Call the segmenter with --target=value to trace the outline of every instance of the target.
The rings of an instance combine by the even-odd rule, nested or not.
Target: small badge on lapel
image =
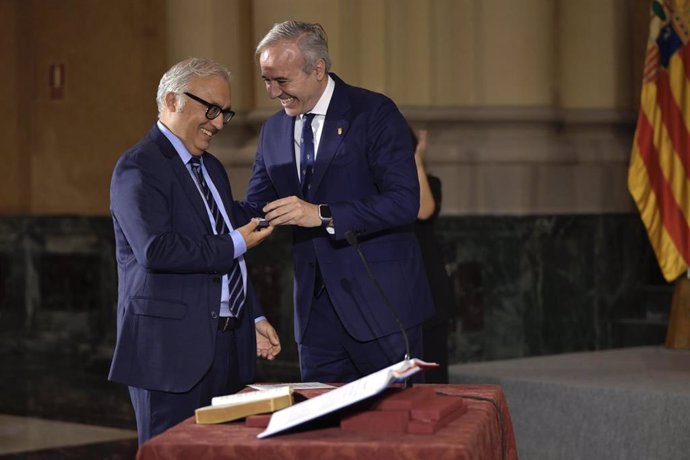
[[[339,136],[341,136],[343,132],[343,128],[342,127],[338,127],[337,131]]]

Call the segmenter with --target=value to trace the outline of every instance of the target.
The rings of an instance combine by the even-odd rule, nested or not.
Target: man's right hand
[[[268,225],[270,226],[256,230],[260,219],[254,218],[247,224],[238,228],[244,239],[248,250],[262,243],[273,231],[275,227]]]

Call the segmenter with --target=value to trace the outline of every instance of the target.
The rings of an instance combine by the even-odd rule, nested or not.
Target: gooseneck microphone
[[[404,358],[406,361],[410,359],[410,353],[409,340],[405,329],[395,309],[390,302],[383,289],[378,281],[374,276],[366,259],[359,246],[357,237],[352,230],[347,230],[345,233],[345,237],[347,241],[357,252],[362,261],[368,275],[371,280],[377,288],[384,300],[384,302],[389,309],[393,317],[397,323],[404,339],[406,352]]]

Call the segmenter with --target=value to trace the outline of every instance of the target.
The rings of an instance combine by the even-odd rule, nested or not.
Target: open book
[[[429,363],[415,358],[402,361],[330,391],[273,413],[266,429],[256,437],[264,438],[297,426],[353,404],[383,392],[390,384],[402,381],[415,374],[425,369],[439,366],[435,363]]]
[[[293,404],[292,388],[289,386],[282,386],[265,390],[239,393],[212,398],[211,405],[196,409],[195,416],[197,424],[213,424],[226,422],[257,414],[273,412],[287,407]]]

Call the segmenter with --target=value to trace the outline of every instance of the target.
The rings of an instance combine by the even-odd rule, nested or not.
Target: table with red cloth
[[[212,425],[198,425],[193,416],[144,443],[137,452],[137,460],[178,459],[182,460],[207,458],[218,459],[259,459],[263,460],[344,459],[475,459],[517,460],[517,449],[508,405],[500,385],[487,385],[425,384],[424,387],[433,387],[438,394],[462,397],[467,411],[431,435],[417,434],[346,431],[335,426],[288,432],[263,439],[255,438],[264,428],[247,427],[243,421]]]

